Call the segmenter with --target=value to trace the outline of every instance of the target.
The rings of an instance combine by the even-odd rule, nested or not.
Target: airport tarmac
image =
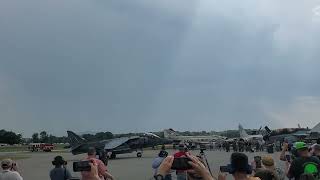
[[[109,161],[108,170],[114,175],[117,180],[147,180],[152,179],[153,173],[151,166],[153,160],[157,155],[159,151],[157,150],[148,150],[143,152],[143,158],[137,158],[135,153],[129,154],[118,155],[117,159]],[[68,162],[68,168],[72,173],[73,177],[80,177],[80,174],[72,172],[72,162],[80,160],[85,157],[85,154],[75,156],[68,152],[62,153],[52,152],[50,153],[38,152],[36,153],[19,153],[19,155],[23,155],[30,156],[30,158],[17,160],[21,174],[25,180],[44,180],[49,179],[49,172],[53,167],[51,163],[54,157],[58,155],[62,155]],[[222,152],[218,151],[205,151],[208,161],[213,172],[216,173],[218,172],[220,166],[228,164],[231,153]],[[255,155],[260,155],[267,154],[259,152],[257,153],[247,153],[251,161]],[[274,154],[271,154],[277,161],[279,156],[279,152]],[[280,167],[285,166],[283,162],[276,161]],[[199,154],[199,151],[192,151],[191,153],[196,155]],[[172,149],[167,151],[170,153],[173,153]],[[1,153],[2,158],[6,153]]]

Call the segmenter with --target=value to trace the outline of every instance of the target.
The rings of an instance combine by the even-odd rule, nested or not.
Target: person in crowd
[[[247,155],[246,155],[243,153],[233,153],[231,156],[230,164],[228,165],[229,167],[230,174],[232,174],[234,180],[260,180],[260,178],[251,176],[252,172],[252,168],[249,164]],[[227,174],[223,174],[221,173],[218,178],[218,180],[226,180],[227,176]]]
[[[101,180],[107,179],[114,180],[113,176],[109,173],[108,172],[106,167],[104,163],[100,160],[96,158],[96,149],[94,147],[90,147],[88,150],[88,157],[84,160],[91,160],[97,165],[98,171],[98,176],[99,176]],[[93,175],[89,172],[83,171],[82,173],[81,171],[82,179],[83,180],[91,180],[92,176]]]
[[[100,160],[107,166],[108,165],[108,161],[109,159],[107,155],[107,152],[105,150],[101,150],[101,152],[100,150],[98,154],[99,160]]]
[[[232,146],[234,152],[237,152],[238,151],[238,147],[237,142],[235,139],[232,144],[233,148]]]
[[[256,140],[255,145],[256,152],[259,152],[261,148],[260,149],[260,144],[258,140],[257,142]]]
[[[286,154],[288,150],[288,143],[283,143],[282,149],[280,154],[280,158],[278,158],[282,161],[287,161],[286,156]]]
[[[18,172],[17,166],[15,162],[14,162],[10,159],[5,159],[1,161],[1,168],[4,170],[0,172],[0,180],[24,180]]]
[[[281,168],[277,167],[276,166],[276,165],[273,158],[270,156],[263,156],[261,161],[262,163],[262,169],[268,170],[272,172],[274,174],[275,178],[275,179],[284,180],[285,178],[285,173]]]
[[[320,159],[320,144],[313,144],[310,149],[310,154],[311,152],[312,156],[314,156]]]
[[[62,156],[56,156],[52,162],[52,163],[55,167],[51,170],[49,175],[51,180],[66,180],[71,179],[71,174],[68,169],[66,169],[65,165],[67,165],[67,163],[63,158]]]
[[[225,146],[226,152],[230,152],[230,143],[227,141],[225,141]]]
[[[276,148],[276,150],[277,152],[281,151],[281,143],[278,139],[275,144]]]
[[[184,144],[179,144],[179,151],[174,154],[174,158],[187,157],[187,153],[186,153]],[[186,178],[186,171],[177,170],[176,172],[177,178],[177,180],[185,180]]]
[[[158,155],[159,156],[155,158],[152,164],[152,168],[154,169],[154,176],[156,176],[158,172],[158,169],[161,164],[163,161],[168,155],[168,153],[166,151],[162,150],[161,150]],[[164,177],[164,180],[171,180],[172,178],[171,174],[172,173],[168,174]]]
[[[278,180],[278,178],[273,171],[267,170],[268,169],[263,169],[258,171],[257,171],[254,176],[254,177],[258,177],[262,180]]]
[[[194,180],[196,179],[192,177],[199,177],[203,180],[214,180],[206,166],[196,157],[187,153],[186,156],[192,160],[189,162],[192,167],[193,168],[187,171],[190,176],[188,176],[188,179],[190,180]],[[170,173],[172,165],[174,158],[173,156],[169,156],[165,158],[158,169],[158,173],[155,177],[156,180],[163,180],[166,175]]]
[[[88,176],[87,180],[101,180],[100,176],[99,178],[98,166],[95,161],[93,161],[89,163],[91,167],[91,169],[88,173],[87,171],[88,174]]]
[[[314,174],[315,176],[315,173],[318,173],[320,164],[320,160],[318,158],[311,156],[311,155],[308,150],[308,148],[304,142],[297,142],[296,141],[295,146],[296,151],[297,149],[298,157],[293,160],[291,164],[287,166],[288,171],[287,172],[287,177],[290,178],[294,178],[295,180],[299,180],[300,176],[304,173]]]
[[[286,141],[284,144],[283,142],[283,145],[281,149],[282,149],[280,155],[280,160],[283,161],[288,161],[287,157],[285,156],[290,156],[290,161],[291,161],[297,157],[298,156],[296,152],[296,149],[294,147],[290,147],[290,143],[289,145]]]
[[[240,139],[239,143],[238,141],[239,151],[240,152],[244,152],[245,147],[245,143],[243,139]]]

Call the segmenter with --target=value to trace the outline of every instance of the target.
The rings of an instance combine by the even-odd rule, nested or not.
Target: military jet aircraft
[[[164,137],[173,141],[173,144],[178,145],[176,144],[183,143],[190,143],[194,145],[194,146],[201,145],[205,145],[221,140],[226,140],[227,138],[222,136],[216,135],[212,135],[194,136],[185,136],[181,135],[177,132],[170,128],[171,129],[165,129],[164,132]]]
[[[263,136],[261,134],[249,135],[247,133],[244,128],[243,128],[241,124],[239,124],[239,128],[240,138],[245,140],[248,141],[263,141]]]
[[[79,136],[71,131],[67,131],[69,143],[70,145],[72,154],[74,155],[86,153],[88,152],[89,147],[95,147],[98,152],[103,151],[111,153],[110,158],[112,159],[116,158],[116,155],[119,154],[131,153],[135,151],[137,152],[137,157],[142,157],[143,148],[149,147],[153,147],[157,145],[169,144],[173,141],[163,139],[156,135],[151,133],[146,133],[140,136],[136,136],[116,138],[104,140],[93,142],[87,140]]]
[[[271,130],[266,125],[265,129],[267,133],[264,137],[264,139],[270,142],[280,141],[295,142],[301,139],[316,139],[320,137],[320,136],[316,136],[320,133],[320,123],[310,130],[309,128],[301,128],[300,124],[299,126],[298,124],[298,128],[286,128]]]

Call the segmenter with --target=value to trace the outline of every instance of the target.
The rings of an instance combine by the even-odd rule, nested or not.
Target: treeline
[[[8,145],[18,144],[22,142],[23,141],[22,136],[21,134],[17,134],[11,131],[7,131],[3,129],[1,130],[0,131],[0,143],[3,144],[10,144]]]
[[[45,131],[41,131],[40,133],[33,133],[32,138],[30,139],[23,139],[21,134],[18,134],[11,131],[7,131],[2,129],[1,131],[0,129],[0,143],[3,144],[8,144],[13,145],[11,144],[28,143],[49,143],[53,144],[54,143],[68,143],[68,138],[65,136],[60,137],[49,134]],[[114,134],[110,132],[99,132],[95,134],[83,134],[82,137],[89,141],[96,141],[115,138],[133,136],[138,136],[144,134],[142,133],[130,133],[118,134]],[[205,131],[193,132],[190,131],[178,132],[180,135],[187,136],[200,136],[217,135],[224,136],[230,138],[235,138],[240,136],[238,130],[227,130],[225,131],[217,132],[213,131],[209,132]],[[251,129],[247,130],[246,130],[248,134],[255,134],[259,131],[255,130],[249,130]],[[153,133],[161,137],[165,137],[164,136],[163,132],[153,132]]]
[[[35,133],[33,134],[31,139],[29,143],[51,143],[49,144],[58,143],[66,143],[68,142],[68,138],[64,136],[60,137],[55,136],[51,134],[49,134],[45,131],[41,131],[40,133]]]

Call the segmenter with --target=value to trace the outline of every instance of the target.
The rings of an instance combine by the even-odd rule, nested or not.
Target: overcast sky
[[[236,129],[239,123],[248,128],[258,128],[267,124],[273,128],[305,126],[312,127],[320,120],[320,14],[317,10],[320,5],[320,0],[299,1],[285,0],[244,0],[240,1],[202,0],[110,0],[106,1],[100,0],[35,0],[21,1],[0,1],[0,127],[22,133],[29,137],[33,132],[45,130],[56,135],[65,135],[66,129],[78,132],[88,131],[137,132],[160,130],[171,127],[178,130],[215,130]]]

